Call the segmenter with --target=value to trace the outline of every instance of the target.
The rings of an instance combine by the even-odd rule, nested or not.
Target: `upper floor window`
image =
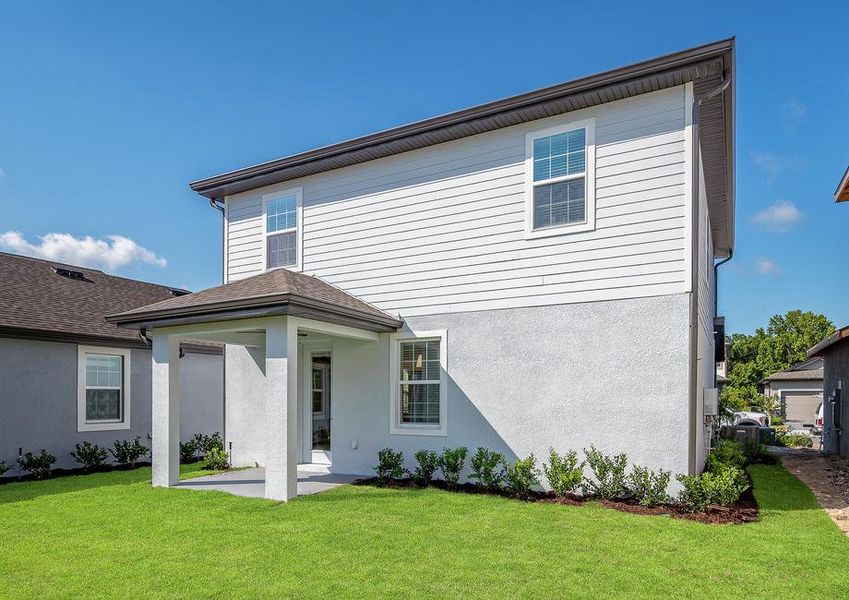
[[[289,267],[299,268],[300,264],[300,224],[302,211],[301,190],[297,189],[264,196],[264,223],[265,233],[264,248],[266,268]]]
[[[567,125],[529,133],[526,138],[527,200],[527,234],[531,237],[592,229],[594,225],[594,120],[587,120]]]

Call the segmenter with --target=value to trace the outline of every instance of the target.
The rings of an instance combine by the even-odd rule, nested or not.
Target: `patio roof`
[[[366,302],[325,282],[317,277],[282,269],[276,269],[244,279],[108,316],[106,320],[121,327],[144,328],[179,325],[276,315],[298,316],[379,332],[393,331],[401,327],[402,321]]]

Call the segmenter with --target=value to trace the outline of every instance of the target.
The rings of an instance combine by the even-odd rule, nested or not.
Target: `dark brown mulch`
[[[432,480],[430,487],[451,491],[467,493],[495,495],[518,500],[574,506],[578,506],[595,501],[608,508],[634,514],[670,517],[689,520],[707,524],[743,524],[757,521],[759,517],[757,502],[750,487],[735,504],[729,507],[710,505],[704,512],[692,513],[677,505],[670,504],[652,507],[643,506],[633,501],[625,500],[603,500],[592,497],[570,496],[559,498],[548,492],[531,491],[527,496],[517,497],[503,490],[488,490],[472,483],[463,483],[453,487],[449,486],[442,480]],[[391,480],[385,483],[375,478],[355,480],[354,485],[371,485],[396,489],[421,488],[411,479]]]

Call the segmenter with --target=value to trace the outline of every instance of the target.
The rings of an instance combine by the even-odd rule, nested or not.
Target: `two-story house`
[[[513,458],[595,446],[607,452],[627,452],[630,462],[680,473],[700,472],[708,446],[704,399],[715,388],[715,260],[732,254],[734,233],[734,41],[726,40],[194,182],[190,186],[224,212],[224,285],[110,317],[121,326],[141,328],[153,339],[154,485],[173,485],[178,481],[179,375],[178,347],[181,339],[226,342],[225,435],[235,465],[265,465],[265,493],[268,498],[286,499],[295,495],[297,464],[321,462],[337,473],[370,474],[380,447],[402,450],[409,459],[417,449],[483,445]]]

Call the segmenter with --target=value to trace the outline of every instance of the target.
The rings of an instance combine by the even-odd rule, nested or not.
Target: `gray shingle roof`
[[[782,371],[773,374],[763,379],[763,382],[783,380],[781,381],[788,381],[819,380],[823,379],[823,360],[820,358],[813,358],[804,362],[792,366]]]
[[[397,318],[356,297],[333,286],[316,277],[283,269],[276,269],[250,277],[190,294],[129,310],[110,316],[108,320],[124,325],[158,322],[183,317],[226,313],[229,318],[234,311],[276,307],[289,314],[296,314],[288,308],[295,304],[346,316],[396,329],[401,323]]]
[[[87,342],[98,341],[108,342],[113,341],[135,346],[145,345],[137,331],[122,329],[104,319],[106,315],[175,297],[175,293],[184,295],[187,291],[106,274],[102,271],[0,252],[0,335],[65,339]],[[56,272],[56,267],[80,273],[82,278],[64,276]]]

